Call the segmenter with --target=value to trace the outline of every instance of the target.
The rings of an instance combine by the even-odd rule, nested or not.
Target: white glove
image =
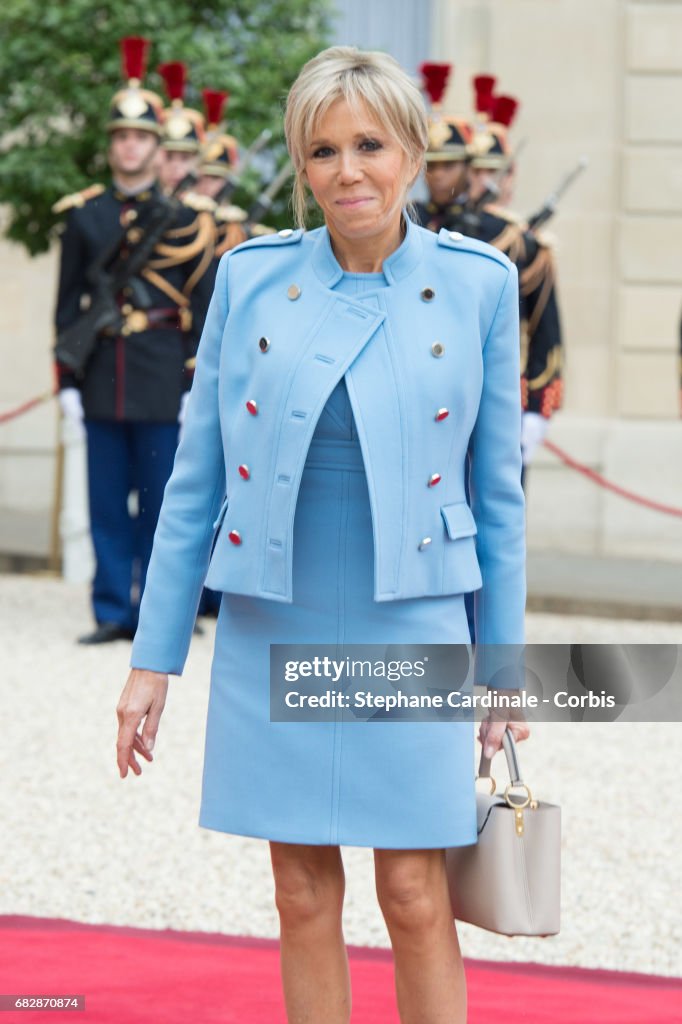
[[[80,392],[77,387],[67,387],[59,392],[59,406],[61,410],[61,439],[64,444],[81,443],[85,440],[85,425],[83,421],[83,403]]]
[[[186,412],[186,408],[190,393],[188,390],[181,395],[178,416],[178,422],[181,427],[184,423]]]
[[[178,436],[178,440],[179,442],[182,436],[184,422],[186,414],[186,409],[189,398],[190,392],[186,391],[181,395],[178,416],[179,431]]]
[[[525,412],[522,418],[521,443],[523,465],[528,466],[531,462],[538,446],[542,443],[546,434],[548,428],[549,420],[545,417],[538,413],[532,412]]]
[[[74,387],[68,387],[59,391],[59,401],[62,412],[64,416],[77,422],[82,422],[84,417],[82,401],[80,391]]]

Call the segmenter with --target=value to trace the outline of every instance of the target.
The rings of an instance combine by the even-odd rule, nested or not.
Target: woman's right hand
[[[151,762],[153,758],[151,751],[153,747],[162,711],[165,705],[168,686],[168,674],[140,669],[132,669],[117,705],[117,714],[119,725],[117,744],[117,762],[121,778],[126,778],[129,766],[136,775],[140,775],[142,770],[135,756],[136,752]],[[145,719],[142,733],[138,734],[137,730],[143,718]]]

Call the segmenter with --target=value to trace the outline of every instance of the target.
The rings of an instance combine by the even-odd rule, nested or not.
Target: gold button
[[[433,356],[439,358],[444,355],[445,347],[443,343],[438,341],[433,343],[431,347],[431,351]]]
[[[421,540],[418,546],[418,550],[422,551],[428,548],[428,546],[432,543],[432,539],[430,537],[426,537]]]
[[[288,298],[293,301],[298,299],[301,294],[301,289],[297,284],[293,284],[288,287],[287,294]]]
[[[262,353],[266,353],[270,346],[270,340],[266,337],[261,337],[258,342],[259,348]]]
[[[133,309],[132,305],[128,303],[124,303],[121,308],[121,312],[126,316],[132,313]]]
[[[293,233],[293,229],[287,228],[279,231],[278,233],[279,237],[286,238],[290,238]]]
[[[425,301],[431,301],[435,296],[435,291],[430,287],[425,287],[421,292],[421,298]]]

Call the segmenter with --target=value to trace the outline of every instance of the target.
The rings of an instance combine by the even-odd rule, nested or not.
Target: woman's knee
[[[387,924],[415,931],[432,929],[441,920],[446,910],[447,884],[439,851],[390,851],[395,856],[388,856],[388,851],[376,851],[375,859],[376,869],[376,889],[378,902]]]
[[[307,847],[296,844],[280,844],[271,842],[271,857],[275,890],[275,902],[279,915],[289,923],[305,924],[329,916],[341,917],[345,884],[343,865],[338,847]]]

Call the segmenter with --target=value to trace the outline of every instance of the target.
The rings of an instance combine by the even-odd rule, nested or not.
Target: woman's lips
[[[354,198],[348,198],[336,200],[337,204],[349,208],[354,208],[371,201],[371,197],[358,197]]]

